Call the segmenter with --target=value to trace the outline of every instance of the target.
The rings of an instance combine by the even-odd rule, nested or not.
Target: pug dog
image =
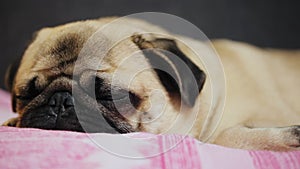
[[[20,60],[10,66],[6,75],[6,85],[12,95],[12,107],[14,112],[18,113],[18,117],[7,121],[4,126],[31,127],[45,129],[88,132],[125,133],[132,132],[169,133],[187,134],[202,141],[235,148],[274,150],[279,151],[298,150],[300,146],[300,89],[300,50],[291,50],[263,49],[248,44],[226,40],[213,40],[212,44],[219,55],[224,68],[226,80],[226,100],[222,118],[217,124],[215,118],[208,114],[211,104],[211,82],[205,66],[200,62],[196,53],[205,55],[205,43],[191,38],[173,34],[162,28],[142,20],[125,18],[124,22],[118,22],[106,29],[104,26],[111,23],[118,18],[112,17],[70,23],[60,26],[42,29],[36,33],[31,43]],[[212,110],[217,112],[222,106],[218,101]],[[212,132],[211,125],[217,125],[217,129]],[[191,50],[191,45],[195,51]]]

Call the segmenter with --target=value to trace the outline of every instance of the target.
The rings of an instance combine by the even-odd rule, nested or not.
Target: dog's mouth
[[[120,89],[116,91],[103,90],[100,92],[95,92],[94,97],[84,90],[78,85],[73,83],[71,89],[69,85],[63,84],[51,85],[38,96],[31,101],[23,111],[19,126],[22,127],[29,127],[45,129],[60,130],[66,130],[84,132],[92,133],[96,132],[113,133],[126,133],[135,131],[132,126],[122,114],[133,113],[139,102],[139,98],[134,94],[126,90]],[[52,86],[56,86],[54,91]],[[58,90],[57,86],[61,86]]]

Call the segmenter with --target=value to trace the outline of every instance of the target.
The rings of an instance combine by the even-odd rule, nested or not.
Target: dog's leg
[[[6,121],[1,125],[3,126],[7,126],[16,127],[17,125],[18,120],[19,122],[19,118],[17,117],[13,118],[12,118]]]
[[[243,126],[236,126],[227,129],[220,133],[214,141],[215,144],[236,148],[247,149],[258,149],[271,150],[280,151],[295,150],[300,149],[300,126],[295,126],[275,128],[254,128]]]

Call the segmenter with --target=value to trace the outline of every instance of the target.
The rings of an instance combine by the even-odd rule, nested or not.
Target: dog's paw
[[[2,126],[5,126],[16,127],[19,120],[19,119],[17,116],[16,118],[12,118],[3,123]]]
[[[298,126],[293,126],[285,128],[285,130],[283,136],[282,134],[283,138],[285,144],[288,148],[293,150],[294,149],[298,149],[296,150],[300,149],[300,125],[296,125]]]
[[[288,131],[289,135],[290,136],[286,137],[288,145],[289,146],[292,148],[300,148],[300,127],[298,124],[297,126],[293,126],[289,127]]]

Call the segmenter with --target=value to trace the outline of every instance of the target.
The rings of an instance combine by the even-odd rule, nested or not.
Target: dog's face
[[[19,62],[9,68],[6,78],[7,86],[11,89],[13,110],[19,114],[19,119],[16,126],[21,127],[34,127],[38,128],[95,132],[123,133],[135,131],[146,131],[156,133],[163,132],[175,119],[180,111],[182,105],[188,109],[193,107],[204,84],[205,74],[179,48],[176,41],[169,38],[157,38],[153,35],[149,40],[141,35],[134,34],[130,37],[119,42],[109,49],[101,61],[94,58],[79,58],[82,49],[87,41],[99,27],[99,21],[85,21],[52,28],[46,28],[39,31]],[[180,67],[181,62],[188,66],[189,72],[192,76],[187,75]],[[97,63],[97,68],[88,66],[80,63]],[[110,39],[110,35],[106,35],[107,40],[99,39],[104,44]],[[196,84],[196,92],[192,90],[194,81]],[[181,61],[174,59],[173,55],[177,56]],[[73,68],[79,66],[79,71]],[[159,70],[162,66],[165,71]]]

